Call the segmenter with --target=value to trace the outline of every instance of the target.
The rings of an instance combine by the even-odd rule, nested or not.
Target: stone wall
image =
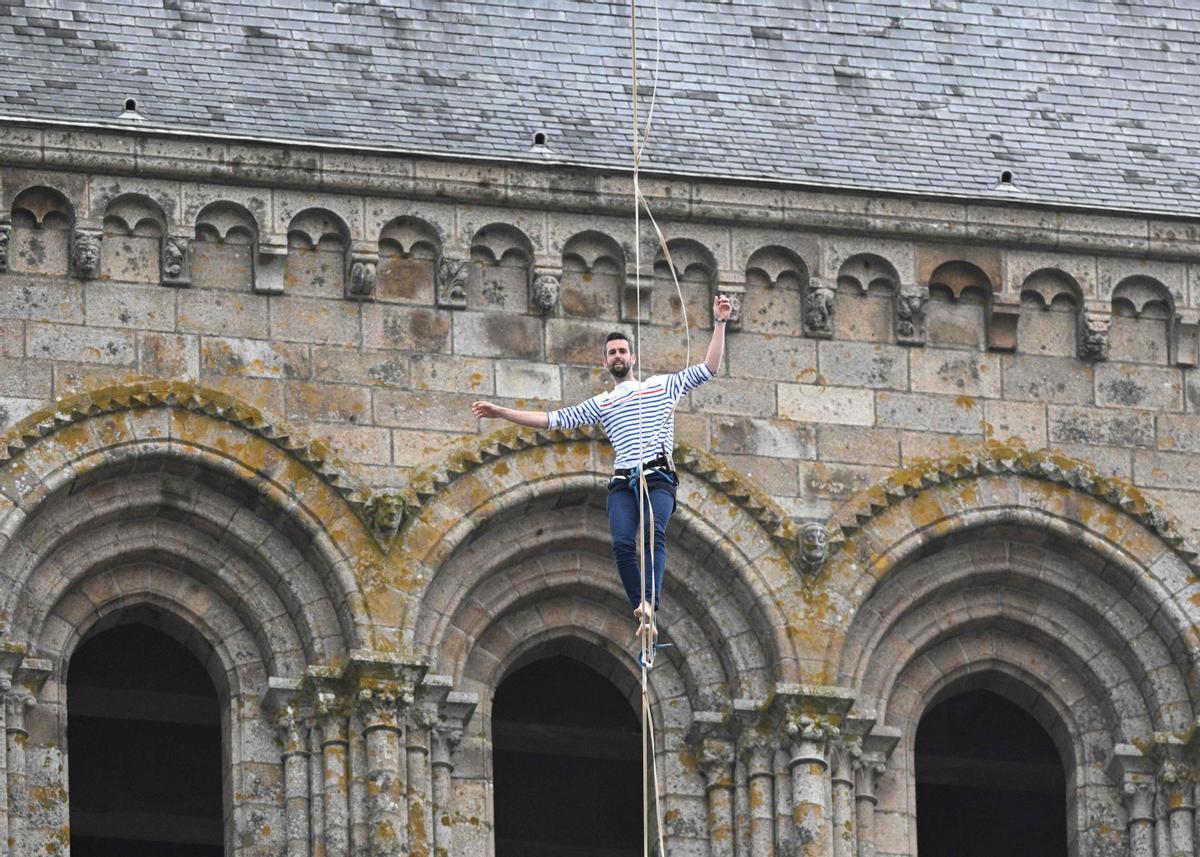
[[[1041,691],[1047,729],[1075,759],[1071,830],[1076,854],[1116,853],[1159,821],[1160,854],[1192,853],[1190,803],[1136,810],[1121,803],[1190,752],[1197,617],[1191,544],[1200,525],[1199,243],[1195,223],[1165,217],[856,193],[660,177],[646,181],[675,272],[649,230],[633,235],[626,176],[573,168],[521,166],[12,125],[0,129],[0,422],[8,434],[4,549],[15,552],[8,587],[46,601],[32,616],[5,615],[14,657],[8,677],[43,695],[32,755],[53,756],[69,640],[49,642],[40,621],[74,615],[34,582],[46,556],[32,540],[63,512],[61,492],[100,456],[148,442],[146,457],[228,456],[232,484],[258,476],[279,484],[281,510],[261,526],[287,534],[299,509],[340,548],[305,561],[307,594],[259,674],[238,675],[251,737],[230,761],[235,779],[264,764],[279,787],[234,810],[229,853],[334,854],[436,848],[438,837],[409,817],[454,785],[459,830],[452,853],[488,854],[488,697],[509,666],[553,643],[585,641],[598,665],[622,662],[621,644],[592,631],[623,615],[594,499],[611,459],[593,436],[503,432],[470,416],[477,397],[533,409],[579,400],[605,388],[599,349],[607,331],[639,327],[642,364],[654,372],[681,368],[689,360],[703,358],[713,292],[738,301],[721,375],[680,404],[676,428],[687,470],[669,574],[686,608],[673,628],[679,656],[655,671],[673,854],[912,854],[911,737],[924,705],[959,679]],[[351,783],[419,783],[426,802],[397,811],[348,789],[341,808],[315,785],[338,777],[320,765],[349,766]],[[1031,621],[1030,580],[1049,588],[1043,621],[1078,629],[1066,642],[994,629],[1001,619]],[[924,585],[943,622],[987,639],[947,651],[938,635],[920,641],[921,606],[903,600]],[[602,606],[588,618],[559,589],[581,571]],[[31,847],[58,841],[62,808],[29,825]],[[144,419],[164,407],[170,445],[120,421]],[[280,475],[310,469],[329,495],[316,502]],[[242,833],[265,818],[290,838],[256,844]],[[1132,641],[1138,643],[1095,676],[1077,666]],[[804,556],[802,523],[818,523],[829,550]],[[976,590],[1003,594],[1001,616],[972,605]],[[1046,664],[1071,664],[1071,693],[1051,683]],[[407,752],[408,774],[378,768]],[[1121,694],[1157,675],[1135,704]],[[384,820],[396,838],[367,836]],[[389,497],[397,514],[380,524]]]

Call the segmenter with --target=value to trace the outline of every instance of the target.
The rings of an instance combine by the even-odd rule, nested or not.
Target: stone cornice
[[[1016,444],[991,441],[983,446],[940,459],[920,459],[890,474],[846,503],[835,512],[828,525],[831,553],[889,508],[934,487],[958,481],[994,475],[1020,476],[1066,486],[1111,506],[1145,526],[1179,554],[1194,569],[1200,572],[1200,551],[1187,539],[1181,526],[1158,504],[1133,485],[1123,480],[1102,475],[1091,465],[1071,458],[1053,449],[1029,450]]]
[[[223,138],[209,135],[7,118],[0,121],[0,165],[201,182],[304,189],[627,216],[632,205],[626,171],[580,164],[515,162],[280,141]],[[1197,220],[1168,213],[1086,208],[1033,202],[1004,196],[962,198],[940,195],[674,174],[644,172],[643,188],[657,215],[666,219],[746,223],[816,232],[835,232],[961,243],[1019,242],[1024,248],[1200,260],[1200,232]]]

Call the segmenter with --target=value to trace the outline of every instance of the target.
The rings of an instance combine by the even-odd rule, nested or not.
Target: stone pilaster
[[[1195,770],[1184,757],[1183,744],[1173,740],[1157,744],[1155,755],[1157,763],[1157,787],[1166,810],[1168,854],[1159,857],[1194,857],[1194,831],[1195,819],[1194,786],[1196,781]]]
[[[349,828],[349,775],[348,760],[349,740],[345,700],[331,693],[319,692],[316,699],[315,711],[321,749],[324,834],[323,838],[325,857],[348,857],[350,841]]]
[[[861,755],[854,760],[854,785],[857,857],[875,857],[876,852],[875,831],[875,811],[878,801],[876,789],[880,777],[887,771],[887,761],[898,742],[900,735],[898,730],[881,727],[876,728],[863,738]]]
[[[254,265],[254,274],[253,291],[259,294],[274,295],[283,294],[285,287],[285,275],[288,244],[286,235],[260,235]]]
[[[454,823],[455,813],[453,784],[454,752],[462,740],[466,726],[474,712],[479,698],[474,694],[450,691],[440,707],[438,719],[431,732],[433,843],[435,857],[450,857],[454,852]]]
[[[37,703],[32,691],[16,683],[4,695],[8,796],[8,840],[13,855],[23,855],[28,853],[25,841],[25,827],[28,816],[28,790],[25,749],[28,732],[26,726],[26,715]]]
[[[1114,755],[1109,767],[1109,775],[1119,783],[1127,815],[1127,833],[1130,857],[1156,857],[1155,836],[1155,815],[1156,779],[1153,760],[1133,745],[1119,744],[1114,748]]]
[[[843,737],[833,742],[831,749],[832,846],[833,857],[856,857],[857,853],[855,806],[855,767],[862,754],[862,739],[855,737]]]
[[[727,737],[727,727],[722,716],[714,712],[696,712],[696,720],[687,738],[695,750],[697,762],[704,778],[707,804],[707,827],[710,857],[735,857],[734,817],[734,773],[735,751],[734,743]]]
[[[1018,328],[1020,312],[1020,303],[1019,296],[994,296],[987,307],[986,331],[988,350],[1014,352],[1018,349]]]

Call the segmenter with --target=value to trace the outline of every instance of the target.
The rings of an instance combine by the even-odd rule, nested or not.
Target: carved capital
[[[462,309],[467,307],[467,284],[471,263],[469,259],[443,256],[439,259],[436,274],[436,284],[437,306],[452,309]]]
[[[7,222],[0,222],[0,272],[4,272],[8,270],[8,265],[9,245],[11,230],[11,224]]]
[[[403,728],[406,709],[415,701],[411,688],[398,684],[382,684],[360,689],[357,695],[356,702],[363,721],[365,731],[383,728],[399,731]]]
[[[856,769],[863,756],[862,740],[858,737],[844,736],[833,741],[830,750],[832,774],[832,781],[847,784],[853,784],[856,776]]]
[[[282,753],[284,757],[300,753],[307,753],[307,739],[308,725],[303,716],[291,705],[284,705],[275,712],[273,718],[277,739],[282,748]]]
[[[83,279],[94,279],[100,274],[103,232],[97,228],[78,227],[73,231],[71,253],[71,268],[74,276]]]
[[[1154,810],[1155,786],[1153,780],[1149,778],[1127,778],[1122,786],[1122,795],[1127,809],[1129,822],[1147,821],[1154,822]]]
[[[805,293],[804,304],[804,331],[807,336],[819,338],[829,338],[833,336],[834,305],[835,291],[823,281],[817,278],[812,278]]]
[[[320,733],[320,741],[322,746],[330,744],[348,742],[348,728],[347,723],[348,707],[345,699],[333,693],[325,692],[318,692],[315,697],[314,704],[314,717]]]
[[[912,345],[924,344],[926,340],[926,305],[929,298],[927,290],[919,287],[906,285],[899,288],[895,295],[895,331],[898,343]]]
[[[36,706],[36,699],[33,693],[22,685],[18,684],[8,690],[4,696],[7,732],[11,734],[15,733],[23,735],[27,735],[26,724],[26,714]]]
[[[462,726],[441,722],[431,730],[431,756],[432,764],[436,766],[453,767],[452,759],[454,752],[464,737],[465,731]]]
[[[161,254],[161,283],[166,286],[185,287],[191,284],[189,263],[191,239],[187,237],[167,234],[163,239]]]
[[[541,273],[534,278],[531,288],[530,297],[532,306],[539,312],[543,314],[550,314],[558,304],[560,293],[560,278],[550,273]]]
[[[431,731],[431,761],[433,765],[453,768],[453,753],[464,737],[466,726],[474,712],[479,699],[475,694],[451,691],[439,706],[438,721]]]
[[[697,762],[705,779],[707,789],[722,787],[733,788],[733,765],[735,758],[735,749],[732,741],[720,737],[710,736],[701,738],[697,742],[696,754]]]
[[[1109,333],[1111,325],[1111,316],[1108,312],[1103,313],[1085,309],[1081,314],[1079,326],[1079,357],[1084,360],[1095,362],[1107,360],[1109,348]]]
[[[374,300],[376,295],[378,256],[374,254],[362,254],[356,253],[351,256],[346,278],[344,295],[347,299],[363,301]]]
[[[1195,769],[1178,758],[1164,758],[1160,761],[1157,773],[1158,785],[1165,797],[1170,810],[1189,808],[1193,807],[1193,787],[1196,781]]]

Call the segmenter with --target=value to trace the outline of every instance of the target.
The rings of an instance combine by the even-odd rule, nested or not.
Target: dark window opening
[[[124,111],[137,111],[136,100],[132,98],[127,98],[124,103]]]
[[[71,857],[112,857],[135,854],[144,857],[217,857],[223,856],[221,728],[217,693],[204,667],[185,646],[147,624],[129,623],[106,630],[83,642],[71,658],[68,677],[68,732]]]
[[[1013,180],[1013,175],[1011,171],[1004,171],[1001,173],[1000,182],[1003,184],[1011,184]]]
[[[493,710],[494,799],[496,824],[496,857],[635,857],[642,853],[641,729],[639,719],[626,698],[604,677],[576,660],[556,655],[521,668],[505,679],[497,690]]]
[[[534,133],[533,144],[536,146],[545,146],[547,138],[545,133],[541,132]]]
[[[1066,786],[1062,762],[1051,738],[1031,715],[999,694],[976,689],[953,697],[929,709],[919,724],[916,742],[916,778],[918,853],[923,857],[1013,857],[1067,857]]]

